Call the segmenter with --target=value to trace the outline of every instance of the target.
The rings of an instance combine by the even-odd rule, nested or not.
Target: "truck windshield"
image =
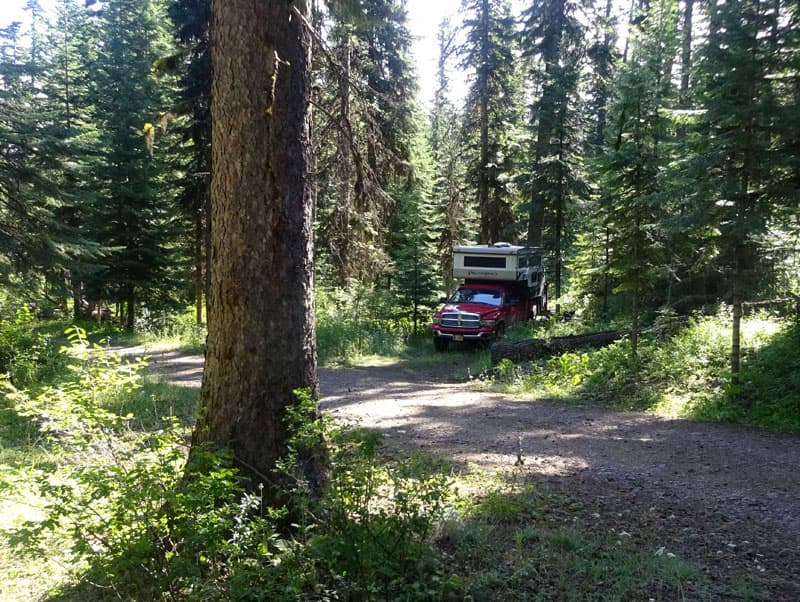
[[[461,288],[454,293],[449,300],[450,303],[467,303],[482,304],[496,306],[502,305],[502,295],[500,291],[488,289],[465,288]]]

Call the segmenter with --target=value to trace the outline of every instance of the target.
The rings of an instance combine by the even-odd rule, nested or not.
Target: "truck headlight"
[[[435,325],[439,325],[441,320],[440,317],[438,317],[434,316],[432,319],[432,324]]]
[[[479,322],[481,326],[486,326],[491,327],[495,325],[496,321],[495,319],[483,319]]]

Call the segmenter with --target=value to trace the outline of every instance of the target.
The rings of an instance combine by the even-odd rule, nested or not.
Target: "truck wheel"
[[[499,339],[503,337],[505,333],[505,326],[503,323],[499,323],[501,324],[498,324],[495,330],[495,339]]]
[[[449,344],[449,339],[440,337],[433,338],[434,348],[437,352],[443,352],[447,351]]]

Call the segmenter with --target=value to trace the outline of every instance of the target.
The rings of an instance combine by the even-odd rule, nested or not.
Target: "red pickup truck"
[[[445,305],[433,316],[432,325],[434,348],[439,351],[446,351],[451,341],[489,341],[502,335],[507,327],[532,318],[546,310],[546,288],[541,249],[513,246],[507,243],[496,243],[489,245],[459,246],[453,247],[453,275],[457,278],[464,278],[464,282],[450,298],[441,298]]]
[[[443,299],[444,305],[434,316],[432,325],[435,350],[445,351],[451,341],[488,341],[502,335],[507,327],[529,319],[535,314],[531,300],[524,299],[521,289],[512,283],[507,284],[490,282],[473,282],[459,287],[449,299]]]

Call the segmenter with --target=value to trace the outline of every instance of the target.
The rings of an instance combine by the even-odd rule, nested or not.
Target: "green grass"
[[[457,515],[444,525],[439,544],[448,555],[451,567],[457,567],[463,588],[469,599],[539,600],[640,600],[725,599],[725,595],[714,595],[710,584],[698,567],[688,560],[671,553],[661,553],[648,542],[620,536],[609,528],[587,529],[586,525],[597,521],[580,501],[539,491],[535,482],[515,476],[507,477],[473,473],[462,476],[462,483],[471,493],[463,498]],[[740,585],[734,581],[722,587],[725,591]]]
[[[436,352],[433,347],[432,338],[427,324],[421,326],[418,333],[414,335],[412,325],[406,320],[383,320],[369,319],[359,315],[332,313],[328,310],[317,316],[317,347],[320,366],[331,367],[377,365],[394,365],[401,369],[420,371],[446,371],[454,378],[466,379],[477,376],[490,367],[489,351],[485,346],[452,344],[446,353]]]
[[[698,595],[698,591],[709,590],[698,568],[687,561],[673,557],[656,557],[648,550],[642,550],[635,545],[587,535],[570,526],[544,525],[515,521],[496,525],[476,522],[460,525],[448,534],[455,549],[455,559],[470,567],[466,588],[473,599],[532,600],[676,600],[689,599],[712,599],[706,594]]]

